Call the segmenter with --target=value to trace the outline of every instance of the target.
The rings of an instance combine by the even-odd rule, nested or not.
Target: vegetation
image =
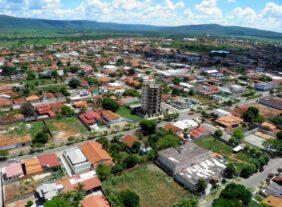
[[[253,123],[261,123],[263,121],[263,117],[259,114],[259,109],[255,107],[251,106],[246,110],[248,111],[244,112],[242,116],[244,120],[245,121],[252,124]]]
[[[198,199],[195,197],[186,197],[182,199],[178,202],[173,205],[173,207],[197,207],[198,205]]]
[[[21,108],[21,112],[24,116],[29,117],[31,117],[35,115],[35,111],[33,106],[31,105],[33,104],[28,103],[24,103]]]
[[[76,78],[72,78],[69,82],[69,86],[74,89],[78,88],[78,87],[80,84],[80,80]]]
[[[226,186],[226,187],[221,193],[218,199],[215,199],[213,203],[212,207],[239,207],[248,206],[249,202],[250,203],[252,196],[251,192],[242,185],[232,183]]]
[[[153,134],[156,130],[157,125],[155,121],[153,120],[141,120],[139,124],[144,134],[148,135]]]
[[[119,108],[119,107],[118,103],[114,100],[110,98],[104,98],[102,102],[103,108],[109,110],[114,111],[112,112],[116,112]]]
[[[107,179],[111,176],[111,168],[109,166],[102,164],[101,164],[97,167],[96,172],[100,180],[103,181]]]

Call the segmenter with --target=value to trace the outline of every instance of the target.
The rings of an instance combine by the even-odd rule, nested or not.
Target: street
[[[263,172],[259,172],[255,174],[254,174],[248,178],[241,181],[241,185],[242,184],[247,187],[257,189],[262,181],[266,180],[269,173],[277,173],[277,169],[282,166],[282,158],[274,158],[276,159],[271,159],[268,164],[264,167],[264,171]]]

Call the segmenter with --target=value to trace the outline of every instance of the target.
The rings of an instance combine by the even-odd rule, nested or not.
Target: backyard
[[[128,189],[133,191],[137,193],[140,197],[140,207],[156,206],[163,207],[171,206],[174,203],[178,201],[183,197],[189,195],[189,192],[175,182],[174,182],[172,178],[167,175],[156,166],[152,164],[134,170],[130,172],[125,173],[119,176],[106,181],[103,184],[103,189],[112,191],[117,192]]]
[[[207,149],[220,154],[224,156],[225,159],[232,163],[236,166],[238,171],[239,171],[242,166],[242,164],[251,162],[251,161],[253,158],[246,153],[242,152],[242,151],[236,154],[233,153],[232,147],[224,143],[223,142],[212,137],[207,137],[205,138],[196,140],[195,143]]]
[[[53,139],[53,141],[64,141],[70,137],[80,138],[85,137],[89,135],[89,132],[85,126],[75,117],[65,117],[67,118],[47,120],[46,123],[48,127],[51,132]]]
[[[32,138],[34,138],[38,132],[40,132],[43,130],[44,126],[43,122],[38,122],[28,123],[20,122],[20,123],[8,125],[1,129],[1,133],[0,136],[5,135],[5,136],[14,137],[27,135],[31,135]]]
[[[125,106],[120,106],[117,112],[119,115],[125,118],[130,119],[135,121],[139,121],[143,118],[142,117],[132,114],[131,115],[131,110]]]

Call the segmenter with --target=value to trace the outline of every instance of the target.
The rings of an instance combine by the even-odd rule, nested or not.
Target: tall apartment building
[[[144,111],[148,117],[152,117],[155,116],[160,115],[161,111],[161,89],[160,85],[155,83],[155,80],[148,80],[143,83],[142,92],[142,97],[141,101],[142,107],[142,111]]]

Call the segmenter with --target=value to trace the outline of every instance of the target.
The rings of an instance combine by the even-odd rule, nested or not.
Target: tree
[[[238,127],[234,130],[233,135],[233,137],[237,139],[242,140],[244,136],[244,129],[242,127]]]
[[[32,200],[28,200],[25,205],[25,207],[31,207],[33,205],[33,201]]]
[[[67,116],[74,115],[74,112],[71,108],[71,107],[65,105],[61,107],[61,113],[63,116]]]
[[[248,122],[252,124],[252,123],[256,123],[256,122],[260,123],[263,119],[259,114],[259,109],[255,107],[251,106],[247,109],[247,111],[243,113],[242,118],[243,116],[244,121]]]
[[[229,163],[226,167],[225,171],[224,172],[225,177],[229,178],[229,179],[233,178],[233,177],[236,173],[235,166],[233,164]]]
[[[195,91],[196,90],[191,89],[188,94],[191,96],[194,96],[196,94]]]
[[[127,96],[140,97],[140,95],[137,90],[132,89],[128,89],[123,92],[123,96]]]
[[[242,168],[240,175],[241,177],[246,178],[247,178],[254,173],[255,169],[253,168],[255,167],[249,164],[245,164]]]
[[[46,201],[44,204],[44,207],[75,207],[75,206],[71,204],[68,200],[62,197],[56,196],[58,197],[55,197],[51,200],[50,201]]]
[[[97,167],[96,172],[100,180],[103,181],[107,179],[111,176],[111,168],[108,166],[104,164],[101,164]]]
[[[13,67],[5,66],[3,67],[2,68],[2,73],[4,76],[8,76],[12,75],[16,73],[16,67]]]
[[[9,151],[7,150],[0,150],[0,159],[3,158],[5,158],[9,155]]]
[[[34,108],[31,103],[24,103],[21,108],[21,112],[24,116],[29,117],[31,117],[35,115],[35,111]]]
[[[36,74],[31,71],[28,71],[27,74],[27,80],[34,80],[36,78]]]
[[[125,191],[120,192],[119,197],[122,202],[124,206],[125,207],[138,207],[140,202],[140,200],[139,195],[134,192],[129,190],[125,190]]]
[[[219,129],[217,129],[214,133],[214,137],[218,139],[219,139],[223,136],[223,132]]]
[[[119,60],[118,58],[116,65],[119,66],[123,66],[125,64],[124,59],[120,58]]]
[[[132,146],[130,150],[132,153],[140,153],[141,147],[141,143],[137,141],[135,141]]]
[[[104,98],[102,102],[103,108],[109,110],[114,111],[112,112],[116,112],[119,108],[119,107],[118,103],[114,100],[110,98]]]
[[[32,141],[35,145],[37,143],[40,144],[46,144],[48,141],[48,134],[46,132],[42,131],[42,132],[37,133],[35,137],[34,137]]]
[[[173,84],[175,85],[179,85],[180,83],[180,79],[176,77],[173,79]]]
[[[80,80],[76,78],[72,78],[69,82],[69,86],[74,89],[76,89],[80,84]]]
[[[198,201],[197,197],[196,197],[192,196],[194,197],[183,198],[178,202],[173,205],[173,207],[197,207],[198,205]]]
[[[195,188],[195,192],[199,194],[205,193],[204,192],[206,188],[207,184],[205,181],[206,180],[201,179],[199,179],[196,184]]]
[[[218,199],[214,200],[212,207],[218,207],[222,206],[227,207],[248,206],[249,202],[250,203],[252,196],[251,192],[246,188],[242,185],[232,183],[226,186],[226,187],[221,193]]]
[[[157,125],[155,121],[153,120],[141,120],[139,124],[144,134],[149,134],[147,135],[155,133],[156,127]]]
[[[279,131],[276,135],[277,139],[278,139],[282,140],[282,131]]]
[[[137,157],[133,155],[129,155],[124,161],[125,164],[127,168],[131,168],[135,166],[138,162],[138,158]]]

